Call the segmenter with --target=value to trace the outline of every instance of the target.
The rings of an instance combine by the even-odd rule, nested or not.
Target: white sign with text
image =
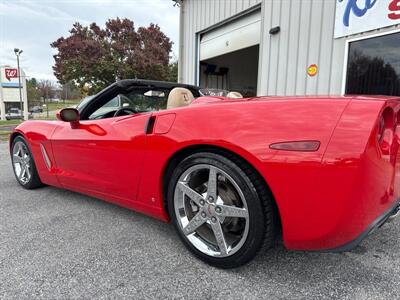
[[[393,25],[400,24],[400,0],[336,0],[336,9],[335,32],[334,36],[337,38],[368,31]]]

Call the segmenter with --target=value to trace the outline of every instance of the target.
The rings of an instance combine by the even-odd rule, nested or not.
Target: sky
[[[52,69],[54,62],[53,55],[57,52],[50,47],[50,43],[62,36],[68,36],[73,23],[78,22],[86,26],[95,21],[102,28],[108,19],[119,17],[133,20],[136,28],[154,23],[159,25],[161,29],[174,43],[172,56],[178,57],[179,25],[179,8],[174,6],[173,0],[38,0],[0,0],[0,65],[7,65],[16,66],[16,59],[13,49],[18,48],[22,49],[20,63],[28,78],[47,79],[56,81]]]

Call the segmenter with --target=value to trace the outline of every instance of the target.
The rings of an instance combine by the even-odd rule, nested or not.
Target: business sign
[[[2,96],[2,101],[7,102],[19,102],[19,88],[18,69],[8,66],[2,66],[0,69],[0,96]],[[24,73],[21,69],[22,83],[21,85],[23,96],[25,92],[25,87],[23,84]]]
[[[9,81],[11,81],[11,78],[18,78],[18,70],[13,68],[6,68],[4,69],[5,71],[5,78]]]
[[[389,26],[400,24],[400,0],[336,0],[335,38],[346,36],[372,30]]]
[[[5,88],[18,88],[19,86],[18,74],[18,70],[17,68],[7,67],[1,67],[0,70],[0,85]],[[23,72],[21,72],[21,73],[23,77]]]

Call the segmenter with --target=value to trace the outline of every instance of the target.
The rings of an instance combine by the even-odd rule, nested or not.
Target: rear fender
[[[377,126],[379,117],[384,109],[390,103],[383,101],[357,100],[350,103],[343,114],[336,128],[324,155],[321,169],[319,173],[319,196],[313,200],[313,205],[306,218],[301,220],[297,216],[286,232],[285,243],[291,249],[327,249],[336,248],[353,240],[393,204],[396,198],[393,191],[389,197],[395,171],[394,165],[385,160],[378,148],[377,141]],[[399,106],[393,103],[389,105]]]

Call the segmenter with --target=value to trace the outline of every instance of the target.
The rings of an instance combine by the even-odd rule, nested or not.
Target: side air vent
[[[149,118],[147,123],[145,127],[145,134],[152,134],[154,132],[154,128],[156,117],[154,116],[150,116],[150,118]]]
[[[49,170],[51,169],[52,165],[51,160],[50,160],[45,148],[42,143],[41,145],[40,143],[41,153],[42,151],[43,158],[48,169]]]

